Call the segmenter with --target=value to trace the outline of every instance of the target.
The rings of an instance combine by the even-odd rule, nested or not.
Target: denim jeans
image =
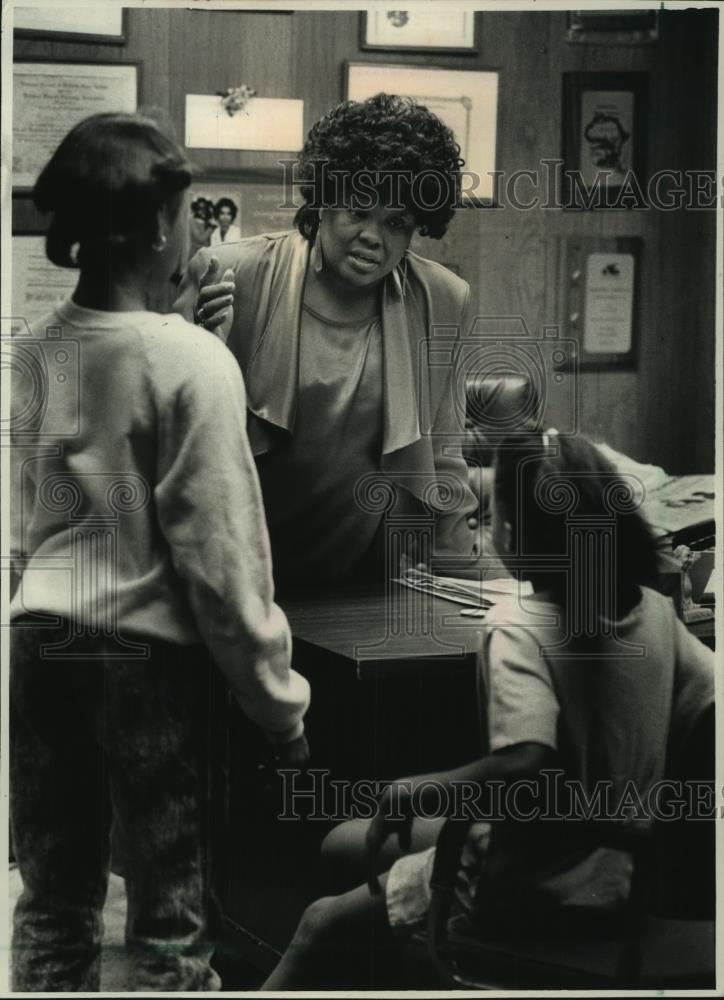
[[[218,880],[212,841],[224,841],[226,804],[223,755],[228,734],[228,694],[205,649],[146,639],[150,655],[144,659],[120,659],[109,656],[110,645],[104,639],[76,638],[72,659],[49,659],[47,648],[68,634],[69,623],[40,628],[26,618],[12,628],[11,693],[11,818],[15,851],[24,887],[14,913],[12,982],[14,991],[97,991],[100,987],[100,949],[103,931],[102,912],[108,884],[111,819],[121,838],[128,905],[126,937],[134,978],[131,988],[141,991],[214,990],[221,985],[209,963],[220,918],[214,887]]]

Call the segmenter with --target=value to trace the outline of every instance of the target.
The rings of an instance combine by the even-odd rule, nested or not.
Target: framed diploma
[[[562,153],[567,194],[566,207],[579,208],[626,208],[628,201],[646,186],[646,116],[647,76],[643,73],[563,73],[563,120]]]
[[[425,105],[450,127],[460,148],[464,160],[463,195],[474,202],[492,203],[494,193],[498,102],[498,73],[494,71],[451,70],[432,66],[391,65],[376,63],[348,63],[347,68],[346,99],[363,100],[382,92],[406,95]]]
[[[558,246],[558,311],[568,336],[579,343],[578,364],[579,370],[635,367],[637,350],[641,253],[641,241],[637,238],[560,238]]]
[[[45,251],[45,237],[41,235],[12,235],[12,264],[11,309],[13,332],[25,323],[30,325],[47,313],[73,292],[78,280],[78,270],[57,267],[47,259]]]
[[[112,111],[133,112],[137,107],[138,83],[138,66],[134,63],[109,63],[18,61],[13,65],[13,134],[12,167],[13,186],[17,188],[31,187],[61,140],[78,122],[93,114]]]
[[[14,32],[17,37],[120,45],[124,44],[126,37],[127,9],[108,3],[100,3],[90,7],[69,7],[59,4],[44,6],[15,6],[14,11]]]

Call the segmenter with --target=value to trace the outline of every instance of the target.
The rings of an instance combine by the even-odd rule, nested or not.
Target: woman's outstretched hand
[[[235,285],[233,272],[229,267],[220,275],[220,264],[217,256],[212,256],[204,273],[200,280],[200,288],[194,311],[194,319],[196,324],[216,333],[222,340],[226,341],[233,321],[233,308]]]

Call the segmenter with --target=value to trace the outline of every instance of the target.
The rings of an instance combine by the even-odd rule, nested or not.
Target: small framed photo
[[[189,233],[190,257],[203,247],[212,247],[224,243],[238,242],[242,237],[241,218],[242,196],[240,188],[232,183],[214,182],[204,182],[198,179],[192,186],[190,197]]]
[[[495,177],[499,74],[495,71],[479,70],[454,70],[433,66],[396,65],[375,63],[347,63],[346,98],[353,100],[364,100],[381,92],[397,94],[413,98],[434,113],[451,129],[460,148],[464,164],[463,196],[471,203],[489,204],[493,201]]]
[[[569,43],[579,44],[612,45],[639,45],[650,44],[658,40],[658,10],[625,9],[623,10],[568,10],[568,24],[566,38]]]
[[[640,238],[616,237],[560,237],[558,242],[557,314],[561,317],[567,336],[578,343],[577,365],[579,370],[632,368],[636,366],[640,319],[640,300],[642,245]],[[566,369],[567,361],[561,367]]]
[[[565,206],[572,208],[607,208],[626,207],[622,196],[624,191],[644,189],[646,181],[646,122],[647,74],[633,73],[563,73],[563,112],[562,157],[564,162]]]
[[[108,3],[100,3],[93,6],[75,7],[56,4],[41,7],[14,6],[14,32],[16,37],[63,41],[123,45],[127,36],[127,9]]]
[[[408,10],[398,10],[375,8],[362,13],[360,17],[360,47],[364,50],[405,51],[475,54],[479,47],[480,15],[471,10],[448,9],[446,5],[444,10],[431,11],[420,8]]]

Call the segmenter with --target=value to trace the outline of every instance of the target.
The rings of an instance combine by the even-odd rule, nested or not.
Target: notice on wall
[[[13,186],[18,187],[31,187],[61,141],[74,126],[90,115],[109,111],[134,112],[137,105],[137,73],[135,65],[119,64],[73,64],[17,62],[13,68]]]
[[[631,254],[620,254],[590,253],[586,261],[584,349],[588,353],[627,354],[632,347],[635,257]]]
[[[253,98],[240,110],[230,116],[218,96],[188,94],[186,98],[185,145],[189,148],[255,150],[297,152],[304,142],[303,119],[304,102],[300,100]]]

